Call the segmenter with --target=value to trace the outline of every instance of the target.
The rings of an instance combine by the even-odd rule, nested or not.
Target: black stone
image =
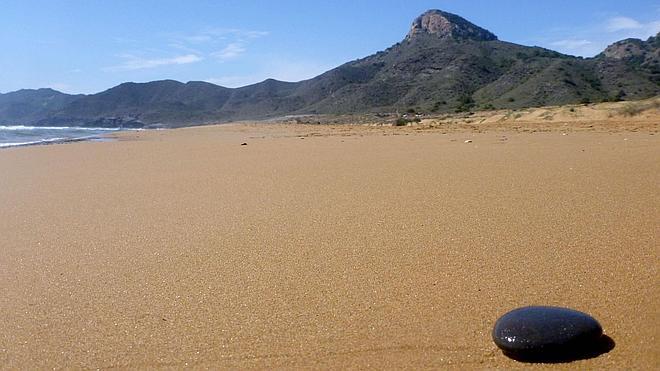
[[[543,306],[531,306],[516,309],[507,313],[498,319],[493,329],[492,336],[495,343],[507,356],[521,361],[538,362],[563,362],[594,357],[611,350],[614,346],[614,342],[608,337],[603,335],[602,327],[594,318],[584,313],[567,308]]]

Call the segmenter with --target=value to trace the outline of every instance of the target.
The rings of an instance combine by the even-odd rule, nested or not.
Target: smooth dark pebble
[[[532,306],[515,309],[501,316],[495,324],[492,334],[495,344],[509,357],[523,361],[537,362],[568,361],[578,359],[591,358],[607,351],[614,347],[608,343],[612,342],[610,338],[606,345],[603,341],[603,330],[597,320],[585,313],[566,308],[543,306]]]
[[[247,143],[241,143],[241,146],[247,146]]]

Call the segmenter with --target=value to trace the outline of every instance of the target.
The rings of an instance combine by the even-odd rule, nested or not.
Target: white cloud
[[[237,42],[229,44],[221,50],[216,52],[210,53],[213,57],[223,61],[236,58],[246,52],[246,50],[242,43]]]
[[[244,54],[247,50],[248,45],[255,39],[264,37],[270,34],[268,31],[219,28],[208,28],[194,34],[182,35],[171,35],[171,39],[167,46],[191,54],[208,56],[223,61],[237,58]]]
[[[312,78],[332,68],[330,65],[323,63],[317,63],[310,61],[292,61],[280,59],[268,59],[268,63],[263,65],[257,73],[246,75],[232,75],[208,78],[204,81],[223,86],[233,88],[245,86],[260,82],[270,78],[282,81],[296,82]]]
[[[556,41],[551,43],[551,45],[568,49],[579,49],[589,45],[593,44],[591,41],[582,39],[583,40],[567,39],[566,40],[562,40]]]
[[[599,53],[601,50],[599,51],[600,45],[589,40],[583,39],[572,39],[568,38],[570,39],[559,40],[548,43],[551,47],[551,48],[567,54],[578,55],[591,55]]]
[[[121,38],[115,38],[116,43],[132,45],[132,50],[142,50],[137,53],[124,53],[117,56],[121,58],[121,62],[114,66],[103,68],[102,71],[132,71],[150,69],[167,66],[191,64],[211,58],[221,61],[225,61],[238,58],[247,52],[247,48],[252,40],[269,35],[268,31],[219,28],[209,28],[193,34],[173,34],[163,35],[166,39],[162,48],[150,48],[140,47],[137,40]],[[151,57],[155,55],[175,55],[172,57]]]
[[[563,53],[588,57],[593,56],[601,52],[609,45],[617,41],[629,38],[635,38],[645,40],[649,37],[657,34],[660,30],[660,20],[645,22],[629,17],[622,16],[618,16],[602,20],[597,24],[579,29],[565,30],[559,34],[555,40],[545,40],[544,44]]]
[[[168,47],[184,53],[190,54],[201,55],[205,53],[198,48],[193,48],[191,47],[187,44],[179,42],[171,42],[166,46]]]
[[[267,36],[270,34],[268,31],[245,31],[235,30],[236,34],[240,36],[241,35],[248,38],[257,38]]]
[[[209,28],[192,35],[174,36],[174,42],[178,44],[190,44],[197,45],[226,43],[228,39],[232,42],[245,42],[249,40],[266,36],[270,34],[268,31],[266,31],[234,29],[216,28]]]
[[[325,63],[320,63],[313,61],[293,60],[280,60],[277,59],[268,61],[268,67],[267,71],[268,77],[284,81],[299,81],[312,78],[334,67],[336,67]]]
[[[197,55],[193,54],[182,55],[169,58],[144,58],[128,54],[124,54],[119,56],[124,59],[124,62],[114,67],[107,68],[107,70],[134,70],[149,69],[163,66],[174,65],[180,65],[194,63],[201,61],[203,58]]]
[[[626,17],[615,17],[608,20],[606,29],[611,32],[615,32],[623,30],[629,30],[640,29],[644,27],[641,23],[636,20],[632,18]]]
[[[605,28],[608,32],[620,35],[624,38],[636,38],[645,39],[651,36],[653,36],[660,32],[660,19],[648,22],[641,22],[635,19],[628,17],[615,17],[609,19]]]
[[[201,35],[197,35],[187,36],[183,38],[184,40],[195,44],[208,42],[212,40],[213,40],[212,36],[205,34],[199,34]]]
[[[655,21],[651,22],[644,24],[643,30],[645,30],[644,35],[653,36],[657,35],[660,31],[660,20]]]
[[[660,33],[660,20],[656,21],[649,23],[649,26],[650,36],[654,36]]]

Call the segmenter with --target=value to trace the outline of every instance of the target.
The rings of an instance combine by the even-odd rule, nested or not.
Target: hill
[[[0,124],[31,124],[60,110],[82,97],[82,95],[69,95],[50,89],[45,88],[43,89],[26,89],[4,94],[0,94]]]
[[[309,80],[293,83],[269,79],[258,84],[232,89],[203,82],[182,83],[170,80],[145,83],[125,83],[98,94],[79,96],[72,96],[46,89],[0,94],[0,124],[107,126],[126,126],[137,127],[153,125],[172,127],[247,119],[260,119],[293,114],[341,114],[396,111],[457,112],[478,109],[505,109],[615,100],[638,100],[660,94],[660,52],[658,35],[647,40],[628,39],[615,43],[596,57],[587,59],[565,55],[548,49],[519,45],[499,40],[496,35],[456,15],[438,10],[429,10],[415,19],[407,36],[399,43],[379,53],[345,64]]]

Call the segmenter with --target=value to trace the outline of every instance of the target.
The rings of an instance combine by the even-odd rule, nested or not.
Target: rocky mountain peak
[[[627,39],[620,41],[616,42],[610,45],[604,50],[602,54],[606,57],[616,59],[627,59],[642,56],[646,53],[646,44],[642,40],[636,39]]]
[[[407,36],[407,39],[412,39],[422,34],[427,34],[434,35],[440,38],[463,39],[467,39],[481,41],[486,41],[497,40],[497,36],[487,30],[477,26],[463,18],[454,14],[438,10],[429,10],[424,13],[415,19]]]

